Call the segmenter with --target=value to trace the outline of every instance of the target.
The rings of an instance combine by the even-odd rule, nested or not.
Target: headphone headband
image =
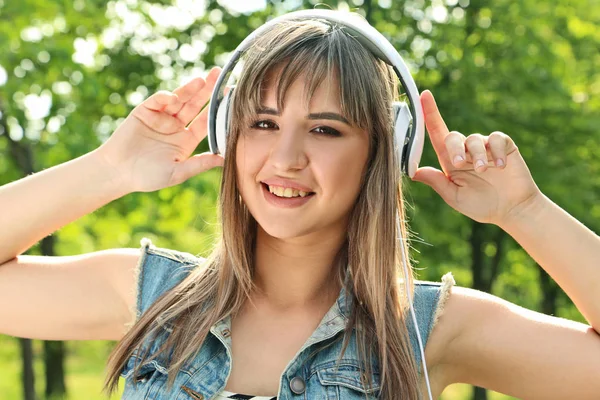
[[[405,89],[409,100],[410,113],[413,117],[410,132],[406,136],[404,143],[397,143],[396,146],[402,146],[402,171],[412,177],[416,171],[423,149],[424,125],[424,118],[418,90],[407,66],[400,55],[386,38],[366,21],[356,14],[331,10],[315,9],[291,12],[275,18],[267,22],[255,30],[240,43],[224,67],[215,85],[209,105],[208,126],[209,145],[211,151],[215,154],[221,153],[217,141],[216,129],[218,108],[223,98],[223,89],[235,65],[246,50],[254,43],[255,39],[276,24],[290,20],[321,19],[336,23],[346,30],[354,34],[355,38],[381,60],[392,66],[402,85]]]

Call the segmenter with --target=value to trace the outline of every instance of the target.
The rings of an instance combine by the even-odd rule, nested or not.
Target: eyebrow
[[[320,113],[312,113],[308,115],[308,119],[326,119],[339,121],[348,125],[353,126],[346,118],[341,115],[337,113],[331,112],[322,112]],[[267,114],[271,115],[280,116],[279,111],[275,109],[267,107],[262,108],[258,109],[257,114]]]

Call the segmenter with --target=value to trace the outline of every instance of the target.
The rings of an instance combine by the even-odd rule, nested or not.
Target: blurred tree
[[[583,0],[558,0],[554,2],[523,1],[439,0],[269,1],[251,8],[251,2],[220,1],[144,1],[136,0],[53,2],[26,0],[0,4],[0,81],[0,185],[88,153],[101,144],[135,105],[157,89],[171,90],[214,64],[223,65],[229,52],[251,31],[271,17],[300,8],[325,7],[357,10],[395,45],[413,71],[419,87],[432,90],[449,128],[465,133],[503,131],[513,136],[542,191],[596,232],[600,226],[600,154],[599,111],[600,75],[596,67],[598,62],[600,9]],[[405,190],[409,203],[415,266],[419,279],[438,280],[444,271],[452,270],[459,284],[491,292],[525,307],[584,321],[563,292],[514,242],[496,227],[474,223],[448,207],[427,187],[406,181]],[[176,187],[152,193],[133,193],[67,226],[29,250],[28,254],[69,255],[116,247],[137,247],[141,237],[148,236],[159,245],[200,254],[208,252],[217,230],[215,210],[220,172],[211,171]],[[64,348],[49,341],[46,347],[46,395],[64,393]],[[31,343],[22,339],[26,399],[34,399]],[[421,165],[438,165],[433,150],[427,145]],[[476,399],[486,398],[485,391],[476,391]],[[206,143],[201,143],[197,152],[208,150]]]

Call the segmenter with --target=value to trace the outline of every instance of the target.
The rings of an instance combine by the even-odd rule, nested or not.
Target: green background
[[[420,89],[431,89],[449,128],[467,134],[504,131],[516,141],[541,191],[597,233],[600,222],[600,99],[600,52],[600,8],[591,1],[481,0],[410,1],[356,0],[318,2],[332,8],[351,9],[361,13],[394,44],[408,63]],[[136,104],[158,89],[170,90],[215,65],[223,65],[228,55],[247,34],[271,17],[291,10],[314,7],[317,2],[303,1],[94,1],[0,0],[0,184],[5,184],[85,154],[101,144]],[[452,271],[459,285],[485,290],[527,308],[585,322],[565,294],[513,240],[495,226],[478,224],[450,209],[429,187],[407,181],[405,186],[409,209],[411,243],[419,279],[438,281],[445,272]],[[216,199],[221,172],[215,170],[195,177],[178,186],[151,193],[132,193],[70,224],[30,249],[26,254],[71,255],[117,247],[139,247],[140,238],[149,236],[156,245],[206,255],[216,230]],[[64,342],[66,399],[99,399],[105,360],[115,342]],[[0,399],[22,399],[20,340],[0,335]],[[45,370],[43,341],[33,340],[36,394],[45,399]],[[486,393],[466,385],[452,385],[442,395],[443,400],[486,398]],[[427,143],[421,165],[438,165],[431,146]],[[488,393],[488,399],[507,399],[503,395]],[[207,142],[202,142],[196,152],[207,151]]]

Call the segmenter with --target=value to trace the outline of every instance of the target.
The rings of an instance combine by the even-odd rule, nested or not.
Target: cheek
[[[240,134],[237,144],[236,151],[236,157],[238,165],[249,165],[256,162],[256,160],[260,158],[260,149],[257,145],[255,140],[251,138],[247,138],[245,134]]]
[[[328,156],[323,158],[324,169],[322,171],[323,178],[327,180],[328,186],[333,189],[332,196],[341,195],[345,197],[351,196],[354,197],[358,194],[363,171],[368,157],[367,149],[360,146],[356,146],[346,151],[331,152]]]
[[[236,169],[238,180],[238,186],[241,192],[244,185],[248,185],[255,181],[256,176],[260,170],[262,157],[259,149],[254,145],[252,140],[247,140],[244,135],[240,135],[236,149]]]

